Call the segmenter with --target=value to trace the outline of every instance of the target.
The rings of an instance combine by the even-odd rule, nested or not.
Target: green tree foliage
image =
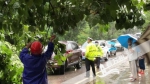
[[[18,34],[22,34],[23,32],[23,25],[29,25],[29,30],[33,32],[37,30],[44,30],[44,26],[46,25],[48,26],[52,26],[54,30],[54,32],[58,32],[60,34],[64,34],[67,29],[68,31],[69,27],[73,28],[77,25],[75,24],[84,18],[84,14],[88,15],[87,20],[89,21],[90,25],[95,25],[98,23],[102,24],[106,24],[109,22],[116,21],[117,23],[116,25],[117,29],[126,28],[131,28],[135,25],[139,25],[143,24],[144,21],[141,16],[141,12],[143,9],[144,1],[132,0],[105,0],[58,0],[1,0],[0,3],[0,10],[1,8],[0,17],[0,28],[2,28],[5,30],[10,30]],[[129,25],[124,25],[127,24]]]
[[[145,2],[142,0],[90,0],[0,0],[0,37],[2,41],[4,40],[16,46],[16,51],[20,51],[20,50],[27,42],[35,40],[40,40],[44,45],[47,41],[47,37],[51,35],[51,33],[57,33],[60,35],[64,35],[66,30],[67,32],[71,34],[76,35],[73,33],[69,31],[72,29],[76,32],[81,31],[80,33],[84,34],[86,36],[80,36],[78,35],[76,40],[80,39],[81,37],[83,42],[88,35],[87,32],[91,28],[93,28],[93,31],[98,30],[103,32],[103,30],[108,30],[107,28],[108,23],[111,22],[116,21],[116,29],[131,28],[136,25],[138,26],[143,24],[145,22],[144,21],[142,17],[143,4],[145,8],[146,7]],[[85,27],[81,27],[81,29],[77,29],[77,23],[83,20],[85,14],[87,16],[85,20],[90,24],[85,24],[87,22],[84,22],[84,26]],[[5,78],[10,80],[5,80],[5,83],[9,82],[9,84],[13,83],[14,79],[12,78],[15,77],[11,75]],[[4,60],[4,63],[9,66],[8,69],[12,67],[8,65],[11,63],[9,58],[6,59],[8,60]],[[4,58],[2,54],[7,54],[6,52],[4,53],[0,52],[0,57]],[[7,55],[11,58],[14,54],[9,54]],[[10,72],[6,72],[2,73],[2,70],[0,74],[8,73]],[[18,79],[17,81],[19,81],[20,76],[14,76],[19,78]],[[16,73],[16,68],[11,68],[15,71]],[[102,24],[103,28],[99,29]],[[6,76],[0,75],[2,78]],[[0,49],[5,50],[5,47]],[[14,65],[14,67],[17,67],[17,65]],[[4,80],[2,79],[1,79],[2,82]],[[41,38],[43,39],[39,39],[39,37]],[[72,38],[74,38],[73,35]],[[3,71],[5,70],[4,68]]]
[[[21,75],[23,67],[17,56],[16,48],[7,42],[3,41],[0,41],[0,83],[3,84],[21,84],[21,82],[20,82],[22,78],[22,73]]]
[[[88,24],[89,23],[84,20],[81,21],[77,23],[77,27],[76,27],[72,29],[71,27],[69,31],[65,31],[67,32],[62,36],[61,35],[60,40],[70,40],[78,42],[80,44],[84,42],[85,42],[85,41],[89,35],[90,28]]]
[[[142,31],[144,31],[147,27],[148,26],[150,25],[150,14],[149,16],[150,12],[149,9],[146,13],[145,11],[145,19],[144,17],[145,21],[145,22],[142,27]]]
[[[140,29],[136,27],[135,27],[132,29],[124,29],[126,28],[118,30],[115,27],[115,22],[111,22],[107,25],[105,25],[97,24],[97,25],[92,27],[91,29],[89,25],[84,19],[82,22],[81,20],[78,24],[76,31],[74,29],[70,29],[70,31],[67,31],[65,35],[61,36],[60,37],[61,40],[70,40],[77,41],[81,46],[87,39],[87,37],[90,37],[94,39],[95,40],[105,40],[116,39],[119,35],[126,34],[134,34],[141,31],[140,30]]]
[[[143,1],[133,0],[110,0],[112,1],[104,0],[100,0],[98,1],[93,1],[93,2],[90,8],[91,8],[91,11],[90,12],[92,13],[87,20],[89,21],[90,25],[94,25],[98,23],[103,24],[108,24],[108,22],[111,22],[116,21],[116,28],[119,29],[127,28],[125,29],[132,28],[135,26],[142,25],[144,23],[144,19],[142,18],[142,14],[143,8],[142,8],[144,4],[144,2]]]
[[[144,9],[145,11],[149,11],[150,9],[150,0],[146,0],[146,4],[144,4]]]
[[[41,31],[48,30],[48,28],[53,28],[53,32],[63,35],[65,34],[65,31],[69,31],[69,29],[72,29],[77,30],[76,25],[77,27],[77,23],[83,19],[85,14],[87,16],[86,19],[89,23],[90,29],[98,23],[103,25],[107,25],[109,22],[116,21],[116,29],[120,29],[127,28],[125,29],[131,28],[135,25],[142,25],[144,22],[142,15],[143,5],[145,5],[145,2],[141,0],[142,1],[134,0],[109,0],[111,1],[105,0],[55,0],[0,0],[0,29],[7,32],[6,34],[7,40],[9,42],[13,44],[19,44],[17,43],[18,41],[17,36],[25,35],[24,34],[24,26],[28,24],[28,31],[36,35],[37,32]],[[12,35],[7,35],[10,31]]]

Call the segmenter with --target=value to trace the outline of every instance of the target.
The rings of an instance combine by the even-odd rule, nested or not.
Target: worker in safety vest
[[[96,45],[92,43],[93,38],[92,40],[92,38],[88,38],[87,43],[88,41],[88,44],[86,48],[85,57],[86,71],[86,77],[89,77],[90,75],[90,65],[92,67],[93,75],[94,76],[96,76],[95,69],[94,62],[96,58],[95,58],[97,54],[97,49]]]
[[[95,41],[95,44],[97,48],[97,53],[95,62],[96,64],[97,69],[99,69],[100,65],[100,60],[104,53],[103,52],[102,48],[100,46],[98,41]]]

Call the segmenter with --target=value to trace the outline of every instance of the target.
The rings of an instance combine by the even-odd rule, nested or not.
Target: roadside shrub
[[[0,41],[0,84],[22,84],[21,80],[22,78],[22,74],[23,66],[18,57],[18,53],[17,55],[18,52],[15,47],[7,42],[3,41]]]

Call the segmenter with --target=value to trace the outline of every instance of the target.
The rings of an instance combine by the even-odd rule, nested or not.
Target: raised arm
[[[23,60],[25,57],[30,55],[29,52],[28,48],[29,49],[31,45],[31,43],[28,43],[25,48],[22,48],[24,49],[20,52],[20,56],[19,57],[22,62],[23,62]]]
[[[54,45],[51,41],[50,43],[49,41],[47,50],[44,54],[44,55],[48,61],[49,58],[50,59],[54,50]]]
[[[54,50],[54,46],[53,41],[54,40],[56,36],[54,35],[52,35],[50,39],[50,43],[49,41],[48,46],[46,53],[45,51],[44,55],[48,61],[49,58],[50,59]]]

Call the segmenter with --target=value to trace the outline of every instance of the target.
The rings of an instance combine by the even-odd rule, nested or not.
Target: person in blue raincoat
[[[115,53],[117,49],[115,46],[116,45],[111,44],[111,46],[109,50],[110,51],[110,55],[114,54],[115,55],[117,54]]]
[[[23,75],[23,84],[48,84],[47,75],[46,68],[46,64],[49,59],[50,59],[54,49],[53,39],[54,40],[56,36],[54,35],[52,35],[50,39],[50,42],[48,44],[48,48],[46,52],[44,53],[42,53],[42,47],[43,47],[41,43],[39,41],[35,41],[31,43],[28,43],[25,48],[22,48],[24,49],[20,52],[20,56],[19,57],[24,66]],[[30,47],[30,52],[29,50]],[[30,53],[31,51],[31,55]]]
[[[111,43],[111,49],[110,47],[109,51],[116,51],[118,49],[113,45]]]

